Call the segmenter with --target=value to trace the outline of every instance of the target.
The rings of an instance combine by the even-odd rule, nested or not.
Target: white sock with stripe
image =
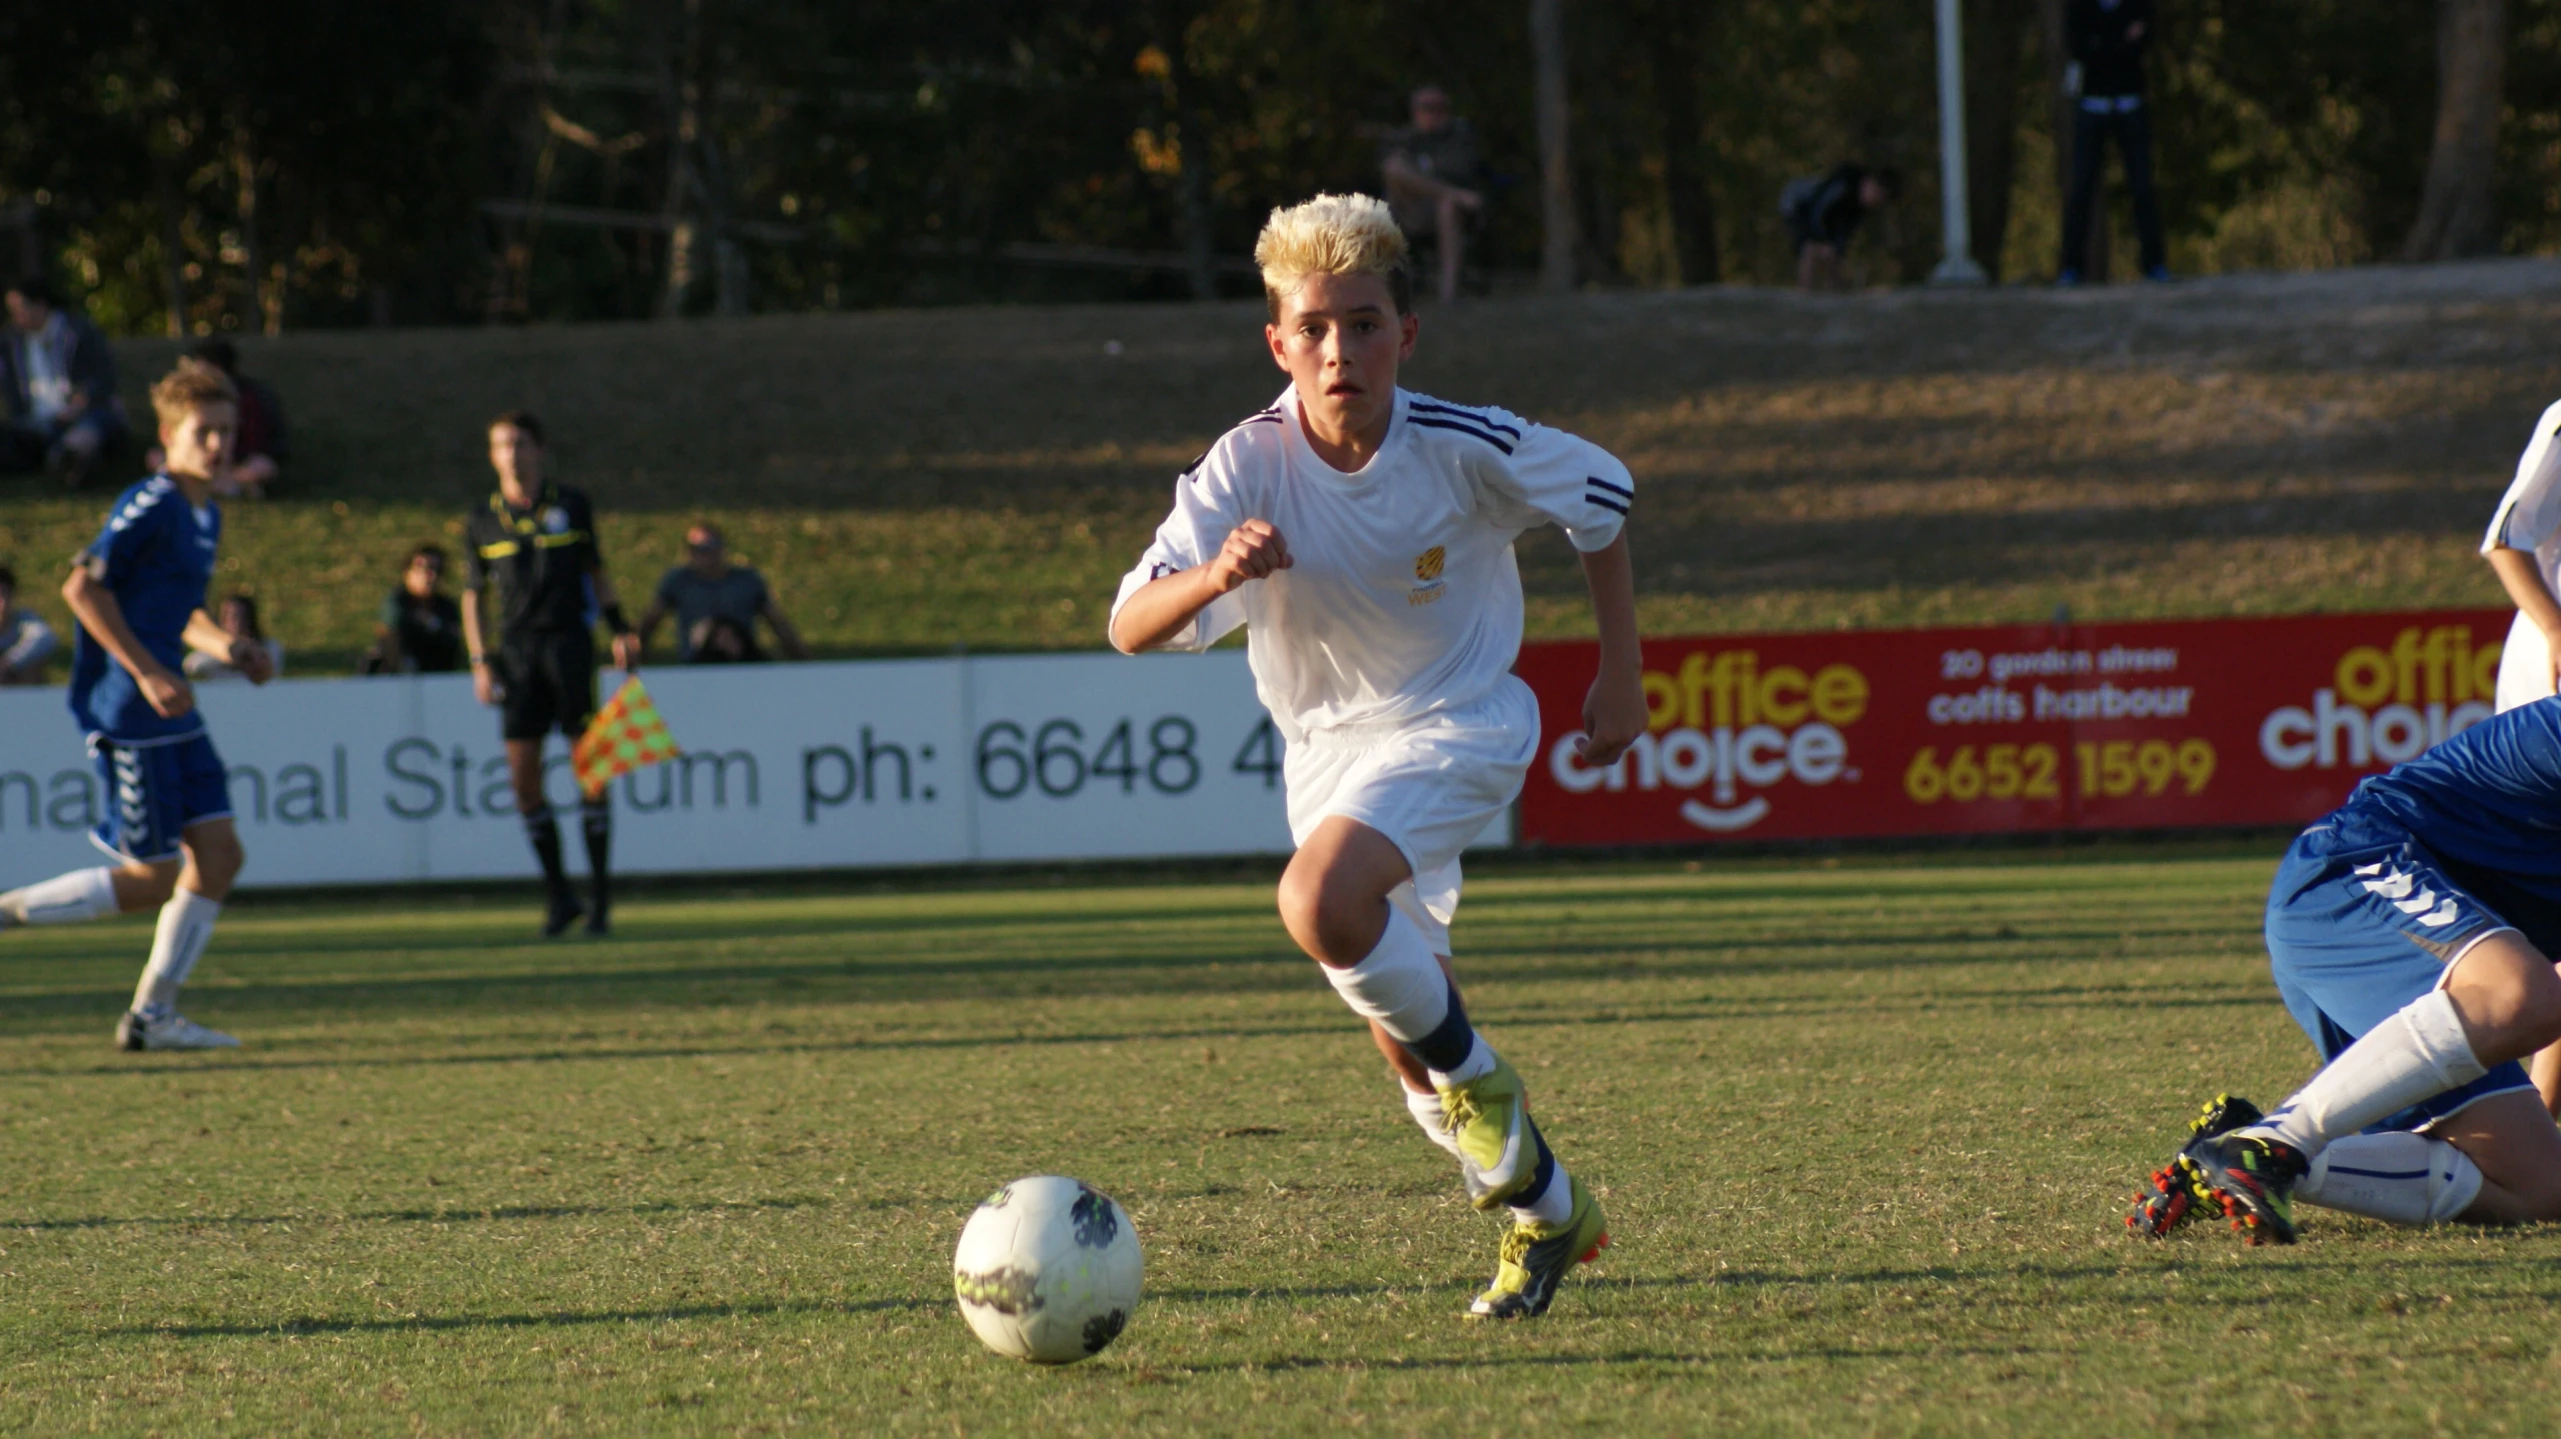
[[[151,954],[134,994],[133,1010],[147,1018],[159,1018],[175,1012],[177,993],[208,944],[222,906],[219,902],[180,887],[160,910]]]
[[[2335,1139],[2354,1134],[2408,1107],[2476,1080],[2488,1072],[2476,1057],[2448,994],[2434,989],[2379,1024],[2342,1053],[2261,1123],[2239,1132],[2282,1141],[2312,1160]]]
[[[1454,1157],[1462,1158],[1455,1137],[1445,1131],[1445,1115],[1441,1099],[1437,1092],[1419,1093],[1405,1087],[1400,1080],[1399,1088],[1409,1112],[1417,1124],[1434,1143]]]
[[[2294,1199],[2403,1226],[2449,1222],[2462,1214],[2478,1196],[2485,1178],[2471,1159],[2449,1143],[2410,1131],[2344,1135],[2328,1144],[2293,1190]]]
[[[13,923],[33,926],[82,922],[115,915],[118,911],[112,881],[114,870],[102,867],[71,872],[0,895],[0,916]]]

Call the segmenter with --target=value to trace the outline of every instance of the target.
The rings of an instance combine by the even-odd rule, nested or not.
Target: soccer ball
[[[1077,1180],[1057,1175],[1019,1179],[994,1193],[978,1207],[963,1231],[954,1259],[955,1286],[962,1315],[988,1349],[1042,1365],[1079,1362],[1109,1345],[1123,1330],[1140,1297],[1142,1257],[1136,1234],[1125,1212],[1110,1197]]]

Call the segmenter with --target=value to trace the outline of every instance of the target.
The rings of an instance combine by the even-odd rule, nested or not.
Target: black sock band
[[[561,841],[551,808],[546,804],[538,809],[523,812],[522,817],[528,840],[540,863],[546,881],[555,888],[565,885],[566,879],[563,867]]]
[[[1529,1182],[1520,1190],[1503,1201],[1508,1207],[1527,1208],[1536,1205],[1554,1182],[1558,1166],[1549,1147],[1534,1122],[1529,1122],[1529,1129],[1537,1150],[1538,1160]]]
[[[1429,1069],[1447,1073],[1457,1069],[1466,1062],[1474,1049],[1476,1037],[1457,991],[1453,985],[1448,988],[1448,1009],[1445,1019],[1430,1033],[1417,1040],[1404,1043],[1404,1047]]]

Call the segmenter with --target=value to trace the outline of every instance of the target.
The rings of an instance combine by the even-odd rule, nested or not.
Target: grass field
[[[2561,388],[2549,338],[2561,314],[2561,261],[2516,260],[2048,292],[1898,292],[1818,299],[1734,287],[1513,299],[1427,312],[1412,385],[1579,429],[1627,457],[1644,488],[1635,528],[1642,620],[1655,633],[2042,620],[2062,603],[2088,619],[2494,604],[2498,589],[2472,550],[2537,416]],[[220,583],[258,592],[298,674],[349,667],[409,544],[458,534],[463,513],[488,493],[482,426],[499,409],[529,404],[550,423],[558,471],[597,497],[610,560],[637,591],[674,561],[687,516],[717,515],[823,654],[1098,647],[1108,596],[1164,511],[1175,471],[1282,386],[1261,346],[1258,305],[962,309],[508,330],[321,332],[242,342],[246,367],[282,389],[297,427],[297,464],[280,499],[230,508]],[[0,557],[39,577],[95,532],[107,493],[61,498],[34,478],[0,480]],[[1588,633],[1578,571],[1563,540],[1548,532],[1523,547],[1532,635]],[[131,405],[170,359],[165,340],[120,346]],[[49,582],[33,597],[61,621]]]
[[[1528,1073],[1559,1151],[1606,1194],[1617,1242],[1539,1324],[1487,1331],[1455,1316],[1490,1267],[1496,1229],[1459,1203],[1446,1161],[1411,1130],[1367,1041],[1277,929],[1263,883],[1080,882],[915,892],[794,890],[634,899],[612,942],[535,945],[523,899],[245,900],[227,918],[189,1008],[249,1039],[236,1055],[119,1057],[105,1043],[148,936],[141,924],[10,934],[0,945],[0,1431],[45,1433],[1700,1433],[2223,1433],[2549,1433],[2561,1375],[2551,1320],[2561,1233],[2401,1232],[2321,1215],[2299,1249],[2248,1251],[2219,1230],[2146,1246],[2123,1234],[2120,1200],[2218,1084],[2271,1098],[2303,1075],[2311,1053],[2275,1003],[2254,933],[2272,845],[1490,870],[1473,883],[1457,939],[1478,1017]],[[1147,1245],[1149,1297],[1121,1343],[1078,1369],[1040,1372],[983,1354],[952,1309],[948,1253],[974,1200],[1008,1177],[1054,1169],[1087,1177],[1129,1205]]]

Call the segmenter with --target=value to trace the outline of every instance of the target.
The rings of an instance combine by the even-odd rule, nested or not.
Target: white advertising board
[[[616,782],[616,869],[636,873],[708,873],[1004,861],[1281,853],[1290,848],[1280,783],[1281,747],[1254,695],[1242,652],[1197,656],[1074,655],[651,669],[646,683],[686,757]],[[463,675],[210,685],[197,694],[229,772],[232,801],[249,858],[245,887],[525,876],[532,868],[508,788],[495,713],[476,704]],[[59,688],[0,691],[0,887],[100,861],[87,839],[101,796]],[[551,744],[551,801],[573,825],[576,797],[563,742]]]

